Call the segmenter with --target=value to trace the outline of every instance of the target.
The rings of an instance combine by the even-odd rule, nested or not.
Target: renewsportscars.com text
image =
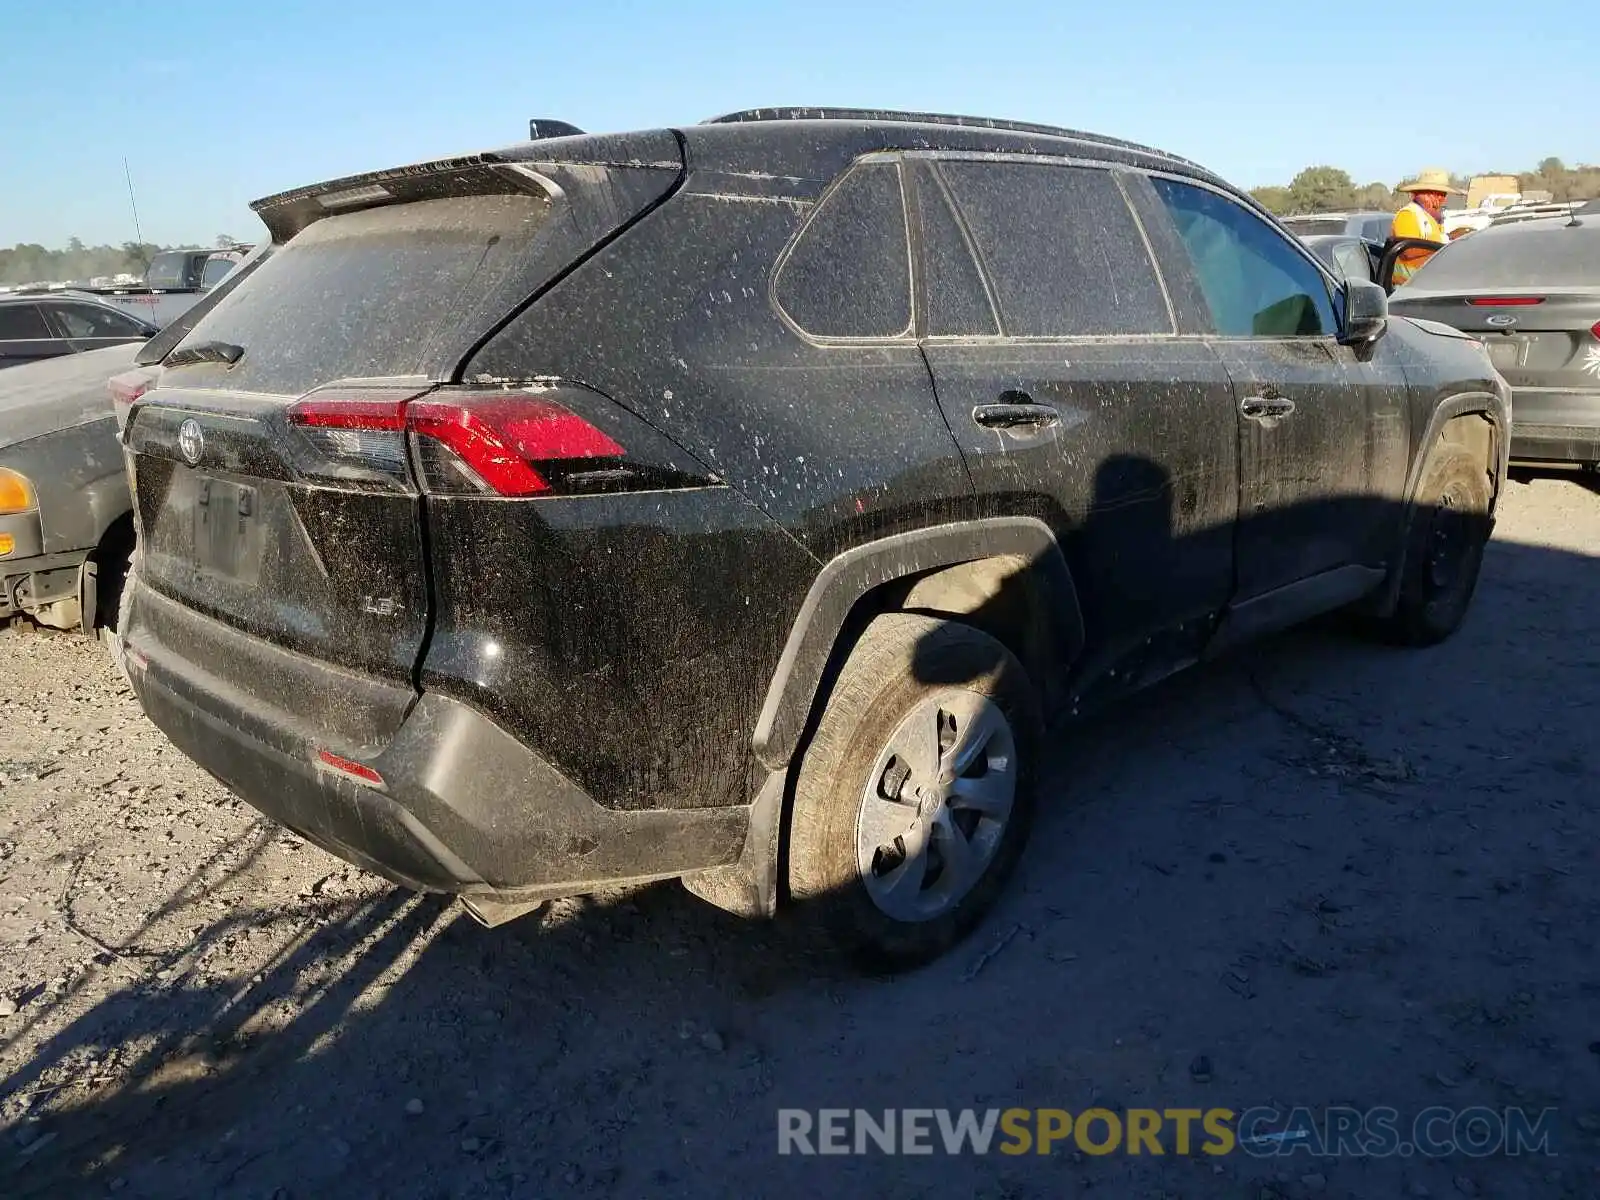
[[[1301,1152],[1320,1157],[1426,1157],[1548,1154],[1555,1109],[1531,1113],[1518,1108],[1428,1108],[1407,1119],[1393,1107],[1280,1110],[1256,1106],[1239,1112],[1228,1108],[1090,1109],[1075,1112],[1057,1108],[959,1109],[780,1109],[777,1113],[779,1155],[955,1155],[1084,1153],[1090,1155],[1229,1155],[1241,1151],[1255,1157],[1291,1156]]]

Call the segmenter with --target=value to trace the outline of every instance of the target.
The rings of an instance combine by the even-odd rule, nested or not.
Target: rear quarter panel
[[[466,377],[523,378],[546,375],[578,381],[609,396],[687,449],[728,487],[685,495],[536,503],[497,534],[509,555],[541,564],[514,632],[516,654],[533,669],[507,675],[500,696],[518,730],[603,803],[628,806],[747,803],[762,770],[750,749],[754,727],[784,643],[822,561],[885,534],[973,515],[970,480],[935,399],[925,362],[915,342],[818,345],[787,326],[768,297],[772,266],[822,190],[822,181],[700,171],[672,198],[545,295],[465,366]],[[464,689],[475,651],[451,645],[450,624],[470,644],[493,622],[493,597],[472,598],[474,549],[459,559],[460,579],[436,557],[440,631],[428,656],[423,686]],[[432,533],[435,545],[485,545],[464,505]]]

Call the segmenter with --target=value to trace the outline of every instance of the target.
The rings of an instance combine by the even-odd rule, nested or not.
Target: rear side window
[[[817,338],[884,338],[908,335],[911,324],[910,254],[898,164],[877,161],[854,166],[823,199],[778,269],[774,295],[779,306],[802,329]]]
[[[1392,229],[1393,219],[1386,216],[1370,218],[1363,224],[1362,236],[1368,240],[1382,243],[1387,240]]]
[[[146,273],[146,285],[152,288],[175,289],[188,286],[187,271],[189,256],[186,252],[166,252],[155,255],[152,259]]]
[[[942,180],[931,172],[920,177],[916,200],[923,264],[922,270],[926,331],[929,336],[996,336],[1000,331],[998,317],[968,238],[954,212]]]
[[[1100,336],[1172,333],[1174,328],[1165,295],[1140,230],[1116,181],[1108,170],[1027,163],[946,160],[938,165],[974,244],[990,283],[1005,335],[1028,337]]]
[[[333,379],[422,374],[435,343],[454,334],[463,323],[482,319],[478,311],[522,265],[529,242],[545,223],[550,203],[539,195],[503,194],[446,198],[382,207],[318,220],[273,253],[242,286],[226,295],[185,337],[185,344],[214,340],[241,346],[245,354],[227,374],[227,388],[297,395]]]
[[[117,312],[84,305],[58,305],[54,310],[57,318],[69,337],[77,338],[128,337],[146,337],[142,326],[129,317]]]
[[[45,339],[53,337],[38,307],[32,304],[0,305],[0,340]]]
[[[1407,286],[1425,290],[1472,290],[1482,288],[1591,288],[1600,277],[1600,222],[1589,220],[1577,227],[1560,218],[1490,227],[1450,243],[1428,260]]]
[[[1168,210],[1185,245],[1217,330],[1223,336],[1260,337],[1323,336],[1336,332],[1336,319],[1327,282],[1311,261],[1273,227],[1237,203],[1206,189],[1160,177],[1151,180]]]

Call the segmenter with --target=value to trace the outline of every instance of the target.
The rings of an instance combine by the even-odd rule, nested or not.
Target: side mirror
[[[1343,325],[1340,334],[1340,343],[1348,345],[1362,345],[1374,342],[1383,336],[1388,326],[1387,294],[1383,286],[1359,280],[1352,280],[1346,283]]]

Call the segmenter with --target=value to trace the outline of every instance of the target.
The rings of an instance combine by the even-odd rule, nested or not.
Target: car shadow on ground
[[[1600,700],[1592,557],[1496,542],[1469,625],[1451,643],[1421,655],[1358,643],[1333,622],[1290,633],[1175,679],[1057,737],[1043,784],[1042,816],[1015,886],[975,937],[933,966],[891,980],[859,977],[785,926],[742,923],[665,884],[560,903],[498,930],[482,930],[442,900],[376,887],[336,903],[274,902],[202,920],[192,948],[157,972],[122,947],[103,947],[98,969],[126,981],[47,1040],[4,1092],[37,1092],[38,1122],[0,1148],[0,1191],[9,1196],[705,1194],[857,1194],[1062,1195],[1095,1185],[1121,1196],[1176,1182],[1183,1195],[1297,1194],[1332,1180],[1353,1195],[1401,1195],[1412,1184],[1506,1196],[1593,1195],[1595,1081],[1596,917],[1593,719]],[[1004,1105],[1082,1107],[1289,1104],[1556,1106],[1562,1176],[1542,1161],[1354,1162],[1056,1157],[1003,1165],[994,1159],[777,1158],[777,1108]],[[247,924],[284,929],[278,954],[251,977],[212,978],[193,965]],[[4,1031],[47,1019],[52,999],[32,996]],[[264,831],[229,849],[249,857]],[[180,886],[163,913],[189,903]]]

